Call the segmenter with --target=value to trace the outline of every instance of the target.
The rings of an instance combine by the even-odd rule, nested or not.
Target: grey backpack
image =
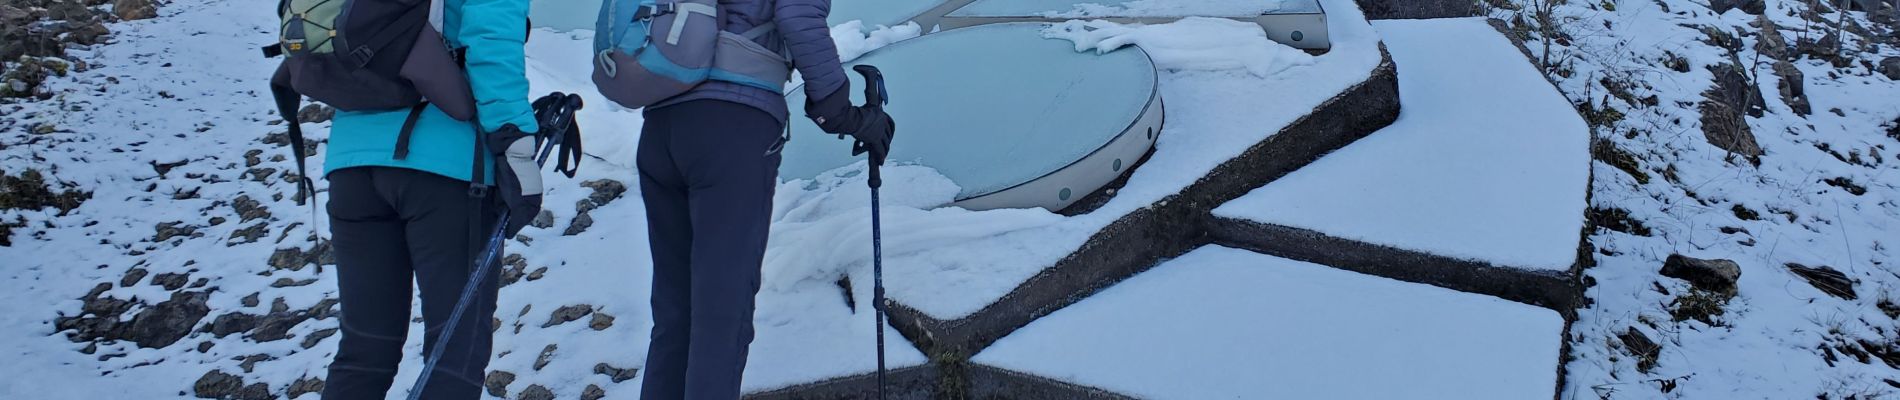
[[[775,31],[775,24],[767,23],[744,33],[727,32],[723,28],[724,15],[716,0],[604,0],[597,26],[594,49],[595,67],[592,79],[605,97],[627,108],[647,107],[683,93],[708,80],[727,81],[779,93],[789,79],[791,67],[785,55],[768,50],[755,41]]]

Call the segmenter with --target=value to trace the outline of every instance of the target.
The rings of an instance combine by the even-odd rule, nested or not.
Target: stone
[[[563,232],[563,236],[573,236],[584,232],[591,227],[593,221],[589,211],[582,211],[574,218],[567,229]]]
[[[546,328],[577,320],[590,314],[594,311],[592,305],[576,305],[564,306],[552,312],[548,320],[541,327]]]
[[[181,221],[157,223],[154,227],[155,234],[151,240],[154,242],[162,243],[176,237],[187,236],[193,236],[196,232],[197,227],[191,226],[183,226]]]
[[[1765,11],[1765,2],[1762,0],[1710,0],[1710,7],[1716,14],[1721,14],[1733,9],[1741,9],[1744,13],[1760,15]]]
[[[553,400],[555,397],[549,389],[540,385],[529,385],[516,399],[523,400]]]
[[[241,304],[246,307],[257,307],[260,303],[260,297],[261,293],[255,292],[241,299]]]
[[[294,280],[290,278],[280,278],[269,285],[274,288],[295,287],[307,286],[314,283],[317,280],[314,278],[309,278],[298,280]]]
[[[310,104],[301,109],[297,115],[299,121],[303,123],[321,123],[330,121],[333,117],[335,113],[335,109],[322,104]]]
[[[305,377],[297,380],[290,385],[286,390],[286,396],[290,398],[297,398],[305,394],[317,393],[321,393],[325,385],[325,381],[321,378],[313,377]]]
[[[489,396],[507,398],[507,391],[506,387],[513,382],[516,378],[514,374],[506,371],[493,371],[488,374],[484,380],[484,386]]]
[[[1877,68],[1879,72],[1890,80],[1900,81],[1900,57],[1887,57],[1880,61]]]
[[[1757,39],[1755,49],[1763,55],[1776,60],[1787,60],[1789,55],[1789,46],[1778,26],[1765,14],[1758,17],[1761,32]]]
[[[583,391],[581,397],[582,400],[596,400],[606,397],[606,392],[602,388],[594,384],[589,384]]]
[[[611,327],[614,323],[615,317],[611,315],[601,312],[596,312],[593,316],[589,324],[590,328],[597,331],[601,331]]]
[[[596,206],[603,206],[620,197],[624,194],[627,188],[624,184],[616,180],[608,179],[598,179],[584,182],[580,185],[593,189],[593,193],[589,195],[588,200]]]
[[[173,292],[171,299],[146,309],[133,318],[130,329],[124,337],[145,348],[162,348],[175,343],[186,336],[211,310],[205,303],[208,297],[209,292]]]
[[[1788,263],[1784,265],[1795,275],[1803,278],[1817,289],[1829,295],[1846,300],[1858,300],[1858,295],[1854,287],[1854,282],[1843,273],[1830,267],[1824,266],[1811,267],[1796,263]]]
[[[233,200],[232,208],[240,217],[240,223],[247,222],[253,219],[262,218],[266,218],[271,216],[267,207],[262,206],[259,202],[251,198],[247,195],[243,195]]]
[[[218,316],[208,327],[210,332],[215,336],[221,338],[234,333],[249,331],[256,328],[260,317],[256,315],[235,312]]]
[[[139,268],[131,268],[121,279],[119,283],[121,287],[129,287],[141,281],[148,273],[147,269]]]
[[[226,398],[237,392],[243,385],[242,378],[214,369],[201,376],[193,385],[193,392],[196,397],[203,398]]]
[[[617,368],[605,363],[598,363],[592,372],[609,377],[612,382],[617,383],[632,379],[638,376],[638,368]]]
[[[533,365],[533,368],[536,372],[541,370],[550,363],[558,347],[556,344],[547,344],[537,357]]]
[[[1716,77],[1714,87],[1703,93],[1704,100],[1700,105],[1702,129],[1708,142],[1733,154],[1738,154],[1756,161],[1763,153],[1745,118],[1750,115],[1760,117],[1764,115],[1764,102],[1759,91],[1755,90],[1737,66],[1725,64],[1710,68]]]
[[[156,5],[153,0],[113,0],[113,14],[123,20],[130,21],[153,18],[157,16]]]
[[[160,286],[168,290],[177,290],[184,287],[189,281],[189,273],[163,273],[152,276],[151,285]]]
[[[1738,264],[1730,260],[1711,260],[1694,258],[1675,254],[1668,257],[1660,272],[1662,275],[1687,281],[1694,287],[1713,292],[1729,294],[1735,293],[1737,282],[1742,272]]]
[[[529,225],[538,228],[551,228],[554,223],[554,216],[550,210],[541,210]]]
[[[301,344],[302,348],[309,349],[321,343],[321,341],[337,333],[338,329],[336,328],[328,328],[313,332],[312,334],[304,338]]]
[[[268,384],[260,382],[245,386],[237,391],[231,398],[238,400],[271,400],[275,397],[270,394]]]
[[[1637,368],[1639,372],[1646,373],[1655,366],[1661,351],[1661,346],[1634,327],[1629,327],[1624,334],[1619,334],[1618,338],[1629,353],[1637,358]]]

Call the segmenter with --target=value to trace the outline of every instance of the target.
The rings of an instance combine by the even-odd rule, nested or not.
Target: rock
[[[310,319],[309,313],[303,310],[296,311],[278,312],[266,315],[259,319],[257,327],[249,332],[247,337],[256,342],[266,342],[286,339],[290,337],[288,332],[297,325]]]
[[[305,377],[297,380],[290,385],[286,390],[286,396],[290,398],[297,398],[305,394],[317,393],[321,393],[325,385],[325,381],[321,378],[313,377]]]
[[[540,267],[526,275],[525,279],[529,281],[535,281],[543,278],[545,274],[548,269],[547,267]]]
[[[39,170],[28,169],[19,173],[17,177],[0,172],[0,210],[39,210],[47,208],[56,208],[62,216],[79,206],[91,197],[91,193],[74,190],[54,191]]]
[[[154,226],[155,233],[151,241],[159,243],[162,243],[176,237],[187,236],[193,236],[196,232],[197,227],[191,226],[181,226],[181,221],[166,222],[159,223]]]
[[[507,391],[506,387],[512,383],[516,378],[514,374],[506,371],[493,371],[488,374],[485,379],[484,386],[489,396],[507,398]]]
[[[555,398],[552,392],[548,389],[539,385],[529,385],[516,399],[523,400],[552,400]]]
[[[120,287],[129,287],[141,281],[148,273],[147,269],[139,268],[132,268],[120,279]]]
[[[582,233],[592,226],[593,221],[589,211],[582,211],[575,217],[568,228],[563,232],[563,236],[573,236]]]
[[[1878,64],[1878,71],[1890,80],[1900,81],[1900,57],[1888,57],[1881,60]]]
[[[1700,106],[1702,128],[1708,142],[1733,154],[1743,155],[1751,160],[1758,160],[1763,153],[1750,128],[1744,115],[1760,117],[1764,114],[1763,101],[1759,92],[1753,89],[1738,67],[1725,64],[1710,68],[1716,77],[1714,87],[1703,93],[1704,99]]]
[[[533,365],[533,370],[539,371],[549,364],[558,347],[556,344],[547,344],[537,357]]]
[[[236,230],[227,238],[226,247],[235,246],[241,244],[253,243],[269,234],[267,223],[259,223],[252,226]]]
[[[189,281],[189,273],[162,273],[152,277],[150,284],[163,287],[167,290],[177,290],[184,287]]]
[[[240,217],[240,223],[247,222],[253,219],[262,218],[266,218],[271,216],[267,207],[262,206],[259,202],[251,198],[247,195],[243,195],[233,200],[232,208]]]
[[[130,21],[153,18],[157,16],[156,5],[152,0],[114,0],[113,9],[113,13],[122,20]]]
[[[271,400],[275,397],[269,391],[268,384],[260,382],[245,386],[237,391],[231,398],[238,400]]]
[[[1733,9],[1741,9],[1744,13],[1761,15],[1765,10],[1765,4],[1763,0],[1710,0],[1710,7],[1716,14],[1721,14]]]
[[[210,310],[206,303],[209,292],[174,292],[169,300],[158,304],[141,312],[132,319],[130,330],[124,338],[133,341],[144,348],[162,348],[175,343],[187,335]]]
[[[614,316],[601,312],[594,313],[589,325],[593,330],[600,331],[607,329],[613,325],[615,318]]]
[[[1815,41],[1803,41],[1798,44],[1798,49],[1801,53],[1819,60],[1828,61],[1838,67],[1846,64],[1847,58],[1841,56],[1841,41],[1838,32],[1831,32]]]
[[[1854,282],[1844,274],[1830,267],[1824,266],[1811,267],[1796,263],[1787,263],[1785,266],[1796,275],[1802,277],[1814,287],[1825,293],[1835,297],[1847,300],[1856,300],[1859,296],[1854,288]]]
[[[316,304],[306,310],[312,319],[317,319],[319,320],[331,318],[335,315],[334,306],[338,304],[338,300],[333,298],[326,298],[321,300]]]
[[[259,316],[250,314],[233,312],[219,316],[213,320],[209,327],[210,332],[218,338],[222,338],[230,334],[248,331],[255,329],[258,324]]]
[[[582,400],[596,400],[606,397],[606,392],[600,387],[590,383],[583,391],[581,397]]]
[[[255,354],[241,357],[233,358],[236,361],[240,361],[239,366],[245,373],[249,373],[254,372],[255,365],[259,362],[274,360],[275,357],[263,354]]]
[[[260,293],[253,293],[241,299],[241,304],[246,307],[257,307],[260,303]]]
[[[237,392],[243,385],[242,378],[214,369],[201,376],[193,385],[194,396],[201,398],[226,398]]]
[[[635,378],[638,374],[638,368],[617,368],[605,363],[598,363],[594,368],[594,373],[606,376],[610,378],[612,382],[618,383]]]
[[[299,111],[297,116],[299,121],[303,123],[318,123],[327,122],[332,119],[335,113],[335,109],[322,104],[311,104],[306,106]]]
[[[1787,60],[1789,55],[1789,46],[1779,28],[1766,14],[1759,16],[1757,22],[1760,26],[1761,32],[1757,39],[1758,41],[1754,48],[1763,55],[1776,60]]]
[[[1661,350],[1661,346],[1633,327],[1629,327],[1624,334],[1619,334],[1618,338],[1629,353],[1637,359],[1637,368],[1639,372],[1646,373],[1655,366]]]
[[[593,193],[589,195],[588,200],[596,206],[604,206],[612,201],[621,197],[627,189],[625,185],[617,180],[607,179],[599,179],[584,182],[580,185],[593,189]]]
[[[307,286],[314,283],[317,280],[314,278],[310,278],[298,280],[294,280],[290,278],[280,278],[269,285],[274,288],[295,287]]]
[[[336,328],[328,328],[314,332],[309,336],[305,337],[301,344],[302,348],[309,349],[320,343],[323,340],[335,334],[339,330]]]
[[[307,265],[335,265],[334,257],[330,241],[322,241],[317,244],[307,251],[297,247],[276,249],[267,263],[274,268],[282,270],[299,271]]]
[[[1734,294],[1741,271],[1738,264],[1730,260],[1713,260],[1699,259],[1676,254],[1669,256],[1660,272],[1662,275],[1688,281],[1693,287],[1719,293]]]
[[[543,209],[539,212],[535,218],[531,221],[530,226],[538,228],[551,228],[554,223],[554,215],[548,210]]]
[[[1774,72],[1779,77],[1778,90],[1783,101],[1796,113],[1804,116],[1812,114],[1812,110],[1808,97],[1805,93],[1805,79],[1803,73],[1789,61],[1784,60],[1774,63]]]
[[[546,328],[577,320],[590,314],[594,311],[592,305],[577,305],[563,306],[551,313],[549,319],[541,327]]]

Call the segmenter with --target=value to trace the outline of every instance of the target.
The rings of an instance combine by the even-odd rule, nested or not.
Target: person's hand
[[[543,189],[540,171],[534,160],[536,152],[536,140],[532,135],[521,132],[518,127],[509,124],[494,132],[490,132],[486,138],[488,147],[497,160],[495,182],[498,195],[511,214],[504,232],[507,237],[513,237],[535,217],[541,209]]]
[[[891,143],[894,139],[895,122],[875,100],[868,101],[866,105],[860,106],[849,105],[848,86],[841,88],[832,94],[807,105],[807,110],[813,114],[812,118],[825,132],[842,135],[851,135],[856,141],[853,147],[853,155],[871,154],[871,163],[881,165],[887,159]]]

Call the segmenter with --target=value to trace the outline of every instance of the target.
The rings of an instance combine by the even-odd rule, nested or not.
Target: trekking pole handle
[[[865,104],[870,107],[876,107],[881,108],[890,102],[881,71],[877,67],[870,65],[856,65],[852,69],[863,77],[865,82],[864,89]],[[881,188],[880,160],[869,160],[869,174],[868,183],[871,188]]]

